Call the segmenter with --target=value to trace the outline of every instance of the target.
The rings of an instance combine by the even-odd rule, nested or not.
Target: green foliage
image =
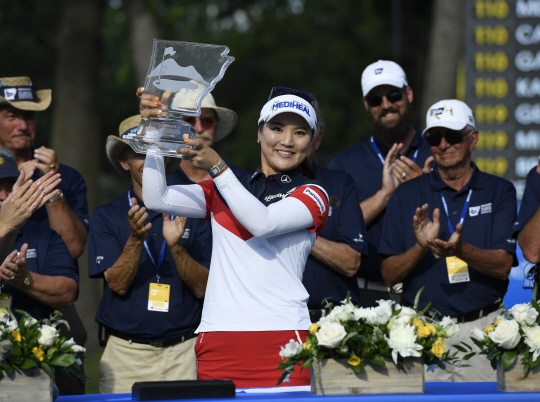
[[[77,360],[82,357],[84,349],[74,343],[73,338],[69,341],[56,330],[56,326],[66,322],[61,319],[62,315],[58,310],[53,313],[48,318],[37,321],[24,311],[16,310],[22,316],[18,322],[10,311],[0,319],[0,378],[4,375],[3,371],[10,373],[16,370],[36,367],[43,368],[52,378],[53,374],[52,367],[56,367],[60,369],[66,369],[74,365],[79,366],[80,364]]]

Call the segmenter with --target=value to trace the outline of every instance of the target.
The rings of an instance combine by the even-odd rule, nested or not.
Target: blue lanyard
[[[385,160],[380,151],[374,140],[374,139],[373,135],[370,139],[372,146],[374,149],[379,159],[384,166],[384,164]],[[412,159],[415,163],[418,157],[419,151],[425,139],[426,138],[422,137],[419,144],[418,149],[414,152]]]
[[[149,257],[156,268],[156,274],[158,283],[159,283],[160,273],[160,269],[163,263],[166,249],[166,240],[164,240],[161,249],[159,256],[158,263],[156,264],[155,260],[151,252],[146,239],[145,238],[144,245],[144,246]],[[131,209],[132,207],[131,194],[129,189],[128,194],[128,200],[130,208]],[[169,220],[173,221],[175,217],[171,215]]]
[[[464,220],[470,201],[473,191],[473,189],[470,189],[464,205],[459,223],[463,225]],[[441,193],[441,197],[445,212],[447,216],[448,223],[448,227],[451,234],[452,235],[455,231],[451,223],[449,216],[447,204],[443,195],[442,190],[439,192]]]

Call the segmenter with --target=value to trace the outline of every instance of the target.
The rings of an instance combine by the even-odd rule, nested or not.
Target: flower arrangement
[[[540,363],[540,317],[539,319],[540,308],[539,304],[535,301],[536,297],[533,294],[533,300],[529,303],[516,304],[510,309],[506,309],[505,313],[501,316],[493,323],[485,328],[484,331],[475,327],[471,332],[470,336],[473,342],[479,347],[481,351],[477,353],[471,353],[463,358],[467,359],[476,354],[484,354],[490,361],[493,368],[496,369],[498,360],[501,359],[502,368],[506,369],[512,365],[520,353],[523,356],[522,361],[525,370],[525,374],[532,368]]]
[[[0,379],[4,376],[4,371],[9,374],[18,369],[29,369],[35,367],[42,368],[53,378],[52,367],[67,368],[73,365],[81,365],[80,358],[85,349],[74,342],[73,338],[68,340],[59,334],[57,326],[64,323],[69,329],[68,323],[61,319],[62,315],[58,310],[52,313],[49,319],[36,320],[24,311],[16,310],[22,317],[18,322],[10,311],[2,309],[4,314],[0,314]]]
[[[459,331],[459,326],[448,317],[438,320],[434,311],[430,310],[431,302],[423,311],[417,308],[422,289],[417,293],[414,308],[402,306],[390,300],[379,300],[377,307],[363,308],[353,305],[348,295],[341,305],[334,307],[329,314],[311,326],[305,343],[301,344],[291,339],[287,345],[281,347],[280,355],[283,361],[277,368],[284,370],[277,384],[287,379],[298,364],[304,369],[324,358],[347,358],[348,363],[355,372],[363,372],[365,360],[377,365],[385,366],[384,357],[391,357],[396,365],[403,365],[403,358],[411,356],[416,357],[424,356],[425,363],[434,364],[445,370],[444,362],[457,360],[457,351],[450,355],[450,351],[446,349],[444,339],[452,336]]]

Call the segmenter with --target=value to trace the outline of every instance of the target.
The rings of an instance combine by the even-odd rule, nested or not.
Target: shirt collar
[[[484,189],[484,177],[479,173],[481,173],[477,167],[474,162],[471,161],[471,165],[473,169],[472,175],[469,181],[460,192],[462,192],[471,188],[474,189]],[[433,191],[439,191],[450,187],[444,182],[440,176],[437,166],[435,166],[432,171],[429,177],[429,185]]]
[[[302,172],[301,166],[299,166],[293,170],[282,173],[277,174],[268,176],[268,178],[261,171],[261,166],[259,166],[256,172],[252,174],[250,181],[251,183],[255,180],[260,178],[264,179],[269,179],[275,182],[281,187],[285,185],[290,183],[299,177],[303,177]]]
[[[416,132],[412,142],[411,143],[409,147],[403,155],[409,155],[413,149],[414,151],[418,149],[422,141],[422,132],[420,128],[415,126]],[[383,155],[385,158],[388,153],[390,149],[380,142],[373,136],[373,138],[382,155]]]

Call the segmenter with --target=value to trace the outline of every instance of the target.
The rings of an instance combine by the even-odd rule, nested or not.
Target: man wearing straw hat
[[[203,100],[201,104],[201,115],[197,117],[191,116],[184,116],[184,120],[191,124],[195,128],[197,139],[210,147],[230,134],[237,122],[237,114],[233,111],[229,109],[217,106],[213,96],[210,92]],[[211,178],[205,170],[196,169],[189,160],[182,160],[179,169],[170,176],[170,180],[175,184],[183,185],[197,183]],[[248,173],[243,170],[227,162],[228,166],[232,169],[236,176],[240,178]],[[174,106],[175,100],[178,96],[172,100]]]
[[[60,173],[62,181],[58,186],[59,192],[40,208],[33,213],[30,219],[56,231],[65,243],[74,261],[83,253],[87,238],[89,219],[86,195],[87,191],[84,179],[75,169],[60,163],[55,151],[46,147],[34,148],[37,124],[37,113],[50,107],[52,90],[48,89],[35,91],[29,77],[0,77],[0,147],[10,150],[14,154],[19,170],[24,171],[26,178],[31,177],[35,181],[49,172]],[[71,330],[68,336],[73,336],[78,344],[85,345],[87,335],[82,322],[73,305],[60,310],[70,325]],[[61,395],[76,394],[84,394],[84,383],[68,376],[60,378],[58,373],[57,382]]]
[[[195,330],[200,322],[211,254],[211,231],[209,222],[165,215],[146,209],[142,197],[142,178],[145,156],[134,152],[121,137],[125,134],[136,130],[141,118],[138,114],[123,121],[119,129],[120,136],[109,136],[106,145],[107,157],[119,174],[131,179],[132,187],[127,193],[107,204],[98,207],[93,213],[89,238],[89,275],[95,278],[104,278],[103,297],[95,320],[109,330],[110,335],[100,363],[100,393],[121,393],[130,392],[134,381],[196,380],[196,361],[194,347],[196,340]],[[170,157],[166,166],[166,174],[177,170],[180,159]]]

